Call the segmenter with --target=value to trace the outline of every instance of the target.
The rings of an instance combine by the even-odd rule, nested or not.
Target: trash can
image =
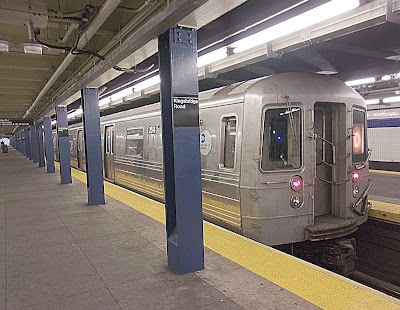
[[[3,153],[8,153],[8,147],[9,146],[5,145],[3,147]]]

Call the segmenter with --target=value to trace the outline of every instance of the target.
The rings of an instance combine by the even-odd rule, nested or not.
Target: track
[[[395,223],[374,219],[370,218],[366,223],[360,226],[358,231],[354,235],[357,241],[357,254],[358,258],[356,264],[356,273],[350,277],[359,282],[375,288],[385,293],[395,297],[400,298],[400,225]]]

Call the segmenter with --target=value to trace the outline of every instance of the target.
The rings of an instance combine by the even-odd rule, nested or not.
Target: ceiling
[[[9,52],[0,52],[0,118],[39,118],[45,114],[49,115],[56,104],[71,104],[70,108],[79,105],[79,89],[85,86],[102,87],[108,93],[158,68],[156,36],[178,23],[198,27],[198,48],[205,48],[201,55],[324,3],[329,0],[309,1],[243,32],[238,31],[303,1],[297,0],[267,1],[255,0],[199,0],[195,1],[181,0],[117,0],[1,0],[0,5],[0,39],[9,42]],[[229,84],[238,81],[281,72],[296,71],[321,72],[329,73],[345,81],[372,76],[378,78],[384,75],[400,72],[400,27],[397,14],[387,11],[387,0],[360,0],[361,5],[357,10],[328,23],[308,28],[306,32],[276,40],[261,49],[253,49],[245,54],[228,56],[230,62],[224,61],[199,69],[199,81],[201,90]],[[398,79],[357,87],[359,91],[367,98],[380,98],[394,95],[399,89]],[[145,104],[158,99],[156,95],[132,100],[103,113]],[[23,42],[36,41],[45,44],[42,55],[24,53]],[[9,134],[15,127],[5,126],[0,133]],[[28,32],[28,19],[33,21],[34,34]]]

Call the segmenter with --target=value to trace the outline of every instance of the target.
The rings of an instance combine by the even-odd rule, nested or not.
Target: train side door
[[[105,128],[104,149],[104,163],[105,177],[106,179],[114,181],[115,176],[114,169],[114,134],[115,132],[113,124],[112,126],[106,126]]]
[[[343,216],[340,212],[342,202],[346,200],[346,161],[348,156],[346,152],[346,147],[348,139],[346,132],[346,108],[344,104],[338,103],[316,102],[314,109],[314,133],[316,136],[316,143],[315,166],[316,170],[315,187],[315,210],[314,215],[319,216],[329,214],[339,217]]]
[[[314,132],[317,136],[316,143],[316,159],[315,163],[316,167],[315,193],[319,193],[315,197],[315,216],[317,216],[330,213],[331,207],[331,188],[332,172],[331,166],[328,164],[332,162],[332,146],[326,141],[330,141],[332,136],[330,122],[331,114],[327,107],[317,104],[316,103],[314,113]]]
[[[78,168],[83,169],[84,169],[83,160],[83,149],[84,147],[83,134],[82,130],[78,130],[77,139],[77,154]]]

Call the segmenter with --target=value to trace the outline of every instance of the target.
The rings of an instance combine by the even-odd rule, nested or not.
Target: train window
[[[141,158],[143,157],[143,143],[144,139],[143,134],[143,127],[137,127],[135,128],[131,128],[127,129],[126,142],[126,155]]]
[[[352,138],[353,154],[352,156],[353,162],[364,162],[366,159],[366,153],[365,148],[366,150],[365,117],[365,112],[361,110],[355,109],[353,111],[353,134]]]
[[[223,167],[228,168],[234,168],[235,158],[236,147],[237,121],[236,117],[232,116],[230,117],[226,117],[222,118],[222,140],[221,163]]]
[[[263,171],[287,169],[297,169],[301,167],[301,141],[302,137],[301,132],[302,113],[300,107],[292,107],[290,110],[285,108],[269,109],[265,111],[265,116],[261,164],[261,168]]]
[[[316,163],[317,165],[321,165],[324,160],[325,162],[324,141],[321,139],[325,139],[325,116],[324,112],[319,110],[315,110],[314,113],[314,132],[318,137],[316,140]]]
[[[105,138],[106,141],[105,146],[105,152],[106,154],[110,154],[111,144],[111,134],[109,128],[110,127],[107,127],[105,133],[106,137]]]

